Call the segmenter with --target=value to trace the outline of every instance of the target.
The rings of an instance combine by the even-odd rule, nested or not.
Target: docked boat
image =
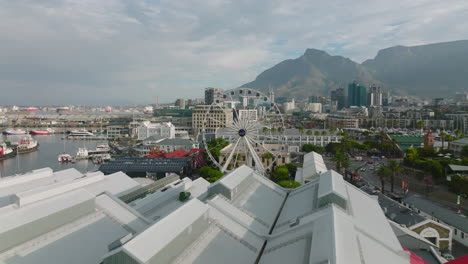
[[[96,147],[96,151],[99,152],[109,152],[110,150],[110,148],[108,144],[98,144]]]
[[[72,157],[71,155],[64,152],[65,153],[60,154],[58,157],[58,161],[61,162],[72,162]]]
[[[19,129],[9,129],[4,132],[7,135],[24,135],[28,134],[25,130]]]
[[[48,129],[40,129],[31,131],[32,134],[35,135],[50,135],[56,132],[52,129],[50,128],[46,128]]]
[[[88,159],[89,157],[88,149],[86,148],[79,148],[75,157],[77,160]]]
[[[109,154],[96,154],[95,156],[94,154],[92,160],[94,164],[101,164],[105,161],[109,161],[111,159],[111,155]]]
[[[39,145],[37,141],[33,139],[30,135],[23,137],[20,141],[17,147],[17,150],[18,154],[21,154],[33,152],[38,150]]]
[[[84,130],[74,130],[70,132],[70,133],[67,137],[67,139],[92,139],[96,138],[96,135],[88,131]]]
[[[6,143],[1,143],[0,146],[0,160],[4,160],[10,158],[15,157],[17,153],[16,150],[16,149],[11,148],[6,145]]]

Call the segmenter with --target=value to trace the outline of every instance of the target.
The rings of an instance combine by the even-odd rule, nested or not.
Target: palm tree
[[[349,166],[349,162],[346,156],[339,150],[337,150],[335,155],[333,159],[332,159],[335,163],[336,161],[336,167],[338,172],[341,173],[341,168]],[[348,164],[348,165],[346,164],[347,162]]]
[[[302,136],[305,130],[306,129],[302,126],[301,125],[298,129],[300,133],[300,146],[302,146]]]
[[[263,127],[263,133],[266,134],[269,130],[269,128],[267,127]]]
[[[272,127],[270,130],[273,135],[276,131],[276,128]]]
[[[384,193],[385,180],[389,177],[391,173],[389,169],[385,166],[380,166],[376,172],[381,182],[381,191],[383,195]]]
[[[305,129],[303,126],[300,126],[298,129],[301,135],[304,133]]]
[[[327,130],[326,132],[325,130],[321,132],[322,137],[323,136],[326,136],[327,134]]]
[[[315,131],[314,134],[315,136],[319,136],[320,134],[320,132],[319,131]]]
[[[306,133],[308,137],[308,141],[307,142],[309,143],[311,139],[310,140],[310,136],[314,133],[310,130],[307,130]]]
[[[442,150],[444,150],[444,146],[445,138],[447,134],[445,132],[441,132],[439,135],[440,139],[441,137],[442,145]]]
[[[267,165],[268,167],[270,162],[274,157],[274,155],[272,153],[268,152],[264,154],[263,157],[266,161],[267,159]]]
[[[454,132],[457,138],[462,138],[463,134],[463,132],[459,129],[455,130]]]
[[[283,127],[278,127],[278,129],[277,129],[279,133],[281,133],[285,130],[284,129]]]
[[[395,191],[394,190],[394,178],[396,174],[397,173],[403,170],[399,163],[395,160],[391,160],[389,164],[388,165],[388,169],[390,170],[391,174],[391,192]]]
[[[381,141],[381,144],[383,144],[385,137],[386,134],[383,130],[379,132],[380,137]]]

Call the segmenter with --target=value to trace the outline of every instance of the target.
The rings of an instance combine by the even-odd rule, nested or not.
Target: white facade
[[[307,103],[304,110],[307,111],[309,111],[315,113],[322,113],[322,104],[320,103]]]
[[[295,101],[294,98],[290,101],[292,102],[287,102],[283,103],[283,109],[284,113],[288,113],[293,111],[296,107]]]
[[[143,140],[149,137],[154,136],[159,136],[167,138],[175,138],[175,126],[170,122],[156,123],[152,123],[148,121],[144,121],[146,122],[141,123],[141,125],[137,127],[137,137],[139,140]]]
[[[258,120],[258,116],[257,111],[256,109],[252,109],[248,110],[248,109],[243,110],[241,109],[237,112],[239,112],[239,120],[243,120],[256,121]]]
[[[368,105],[371,106],[382,106],[383,100],[383,95],[380,87],[376,86],[372,86],[369,88],[368,97]]]

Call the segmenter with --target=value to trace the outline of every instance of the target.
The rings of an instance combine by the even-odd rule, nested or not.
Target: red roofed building
[[[179,149],[172,152],[167,153],[166,151],[162,150],[150,153],[150,154],[144,157],[151,158],[157,158],[162,157],[169,158],[192,157],[192,165],[195,167],[200,167],[206,164],[204,157],[203,158],[204,149],[192,149],[188,152],[183,149]]]

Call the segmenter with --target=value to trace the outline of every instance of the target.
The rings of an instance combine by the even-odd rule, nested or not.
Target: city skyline
[[[360,62],[375,56],[378,50],[395,45],[415,45],[463,39],[467,39],[468,35],[465,31],[468,21],[463,19],[468,11],[468,2],[452,0],[450,4],[429,0],[394,3],[357,1],[351,7],[340,1],[329,3],[313,3],[305,0],[293,3],[273,2],[203,1],[195,6],[189,2],[115,1],[103,2],[87,1],[0,1],[0,39],[3,45],[0,51],[0,85],[2,93],[0,104],[11,105],[55,105],[74,104],[93,105],[138,104],[155,103],[157,96],[162,104],[171,102],[178,98],[202,97],[204,87],[234,88],[254,79],[257,74],[283,60],[298,57],[308,48],[322,49],[333,55],[341,55]]]

